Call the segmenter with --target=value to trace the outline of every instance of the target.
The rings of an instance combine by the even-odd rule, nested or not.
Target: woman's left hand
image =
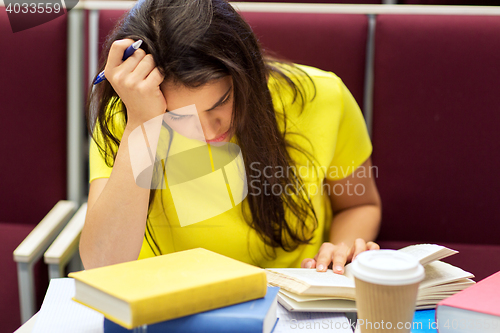
[[[369,250],[376,250],[381,249],[379,245],[371,241],[367,242],[360,238],[357,238],[352,246],[349,246],[344,243],[334,244],[327,242],[323,243],[319,250],[318,254],[313,259],[309,258],[304,259],[301,264],[301,268],[316,268],[317,271],[324,272],[330,267],[334,273],[340,274],[344,274],[344,267],[347,262],[354,260],[359,253]]]

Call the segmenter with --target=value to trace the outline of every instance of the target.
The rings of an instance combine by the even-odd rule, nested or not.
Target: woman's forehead
[[[209,109],[222,97],[226,94],[231,87],[232,83],[232,77],[228,76],[217,80],[214,80],[208,83],[195,88],[188,87],[184,85],[175,83],[171,81],[166,81],[162,83],[161,88],[163,94],[168,104],[168,110],[174,110],[194,103],[199,110],[204,110]]]
[[[194,93],[198,93],[203,90],[210,90],[214,91],[220,89],[224,90],[225,93],[232,83],[232,76],[228,75],[221,78],[215,79],[208,82],[204,84],[202,84],[197,87],[190,87],[185,85],[181,82],[175,81],[172,79],[164,81],[160,86],[162,90],[169,90],[178,92],[179,91],[184,91]]]

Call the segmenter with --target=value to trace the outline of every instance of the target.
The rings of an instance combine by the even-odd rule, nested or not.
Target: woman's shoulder
[[[319,68],[307,65],[294,63],[296,64],[293,65],[298,68],[312,78],[317,79],[322,78],[326,78],[334,80],[338,80],[339,78],[337,75],[330,71],[326,71]]]
[[[315,84],[317,80],[319,84],[336,83],[340,83],[341,79],[333,72],[324,70],[319,68],[303,64],[295,63],[271,62],[273,71],[271,71],[270,80],[271,82],[277,80],[283,79],[282,74],[283,74],[290,78],[294,83],[312,80]]]
[[[330,109],[333,105],[342,104],[342,81],[337,75],[330,71],[323,70],[312,66],[294,63],[273,63],[272,68],[268,82],[268,86],[276,111],[280,112],[284,109],[288,109],[287,114],[291,115],[296,113],[292,111],[297,109],[299,115],[305,103],[309,108],[313,108],[317,113],[321,113],[321,110],[326,108]]]
[[[279,96],[282,100],[284,96],[291,96],[295,93],[293,89],[284,77],[285,76],[307,95],[324,97],[328,97],[334,99],[338,98],[341,92],[342,81],[335,73],[311,66],[297,63],[292,63],[272,62],[272,68],[268,82],[268,87],[273,98]],[[311,101],[315,100],[311,98],[306,98]]]

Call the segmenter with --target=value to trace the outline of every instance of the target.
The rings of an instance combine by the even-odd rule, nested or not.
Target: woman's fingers
[[[344,267],[347,261],[349,255],[351,251],[351,248],[346,245],[347,244],[341,243],[339,245],[335,246],[335,250],[333,256],[333,264],[332,268],[333,272],[339,274],[343,274],[344,271]]]
[[[152,56],[147,54],[143,49],[138,49],[127,59],[123,62],[123,54],[126,48],[131,45],[134,41],[129,39],[125,39],[123,40],[115,41],[112,45],[108,58],[105,70],[108,80],[112,77],[112,81],[120,81],[126,77],[126,84],[132,86],[137,82],[144,80],[155,67],[155,64]]]
[[[350,247],[343,243],[336,245],[331,244],[333,243],[323,243],[317,256],[316,261],[316,267],[317,271],[326,271],[329,265],[332,264],[332,269],[334,273],[343,274],[345,265],[347,261],[351,251]]]
[[[307,269],[315,268],[316,266],[316,262],[315,260],[310,258],[307,258],[303,260],[301,264],[301,268],[309,268]]]
[[[156,66],[154,59],[152,55],[147,55],[145,51],[139,48],[130,57],[123,61],[123,53],[134,41],[130,39],[127,39],[114,42],[110,50],[105,70],[106,78],[127,108],[127,126],[134,128],[151,119],[164,113],[167,107],[165,98],[160,87],[164,78]]]
[[[368,248],[367,249],[367,244],[363,239],[359,238],[355,240],[353,248],[353,253],[351,261],[353,261],[359,253],[366,251]]]
[[[151,55],[145,55],[133,69],[127,77],[126,85],[128,83],[130,87],[134,87],[138,84],[145,84],[145,85],[149,84],[149,80],[147,83],[146,81],[151,72],[155,69],[155,63]],[[161,81],[154,84],[154,87],[158,87]],[[124,63],[122,66],[126,65]],[[128,62],[129,58],[126,62]]]
[[[316,268],[317,271],[324,272],[331,266],[334,273],[340,274],[344,274],[344,267],[347,261],[353,261],[359,253],[369,250],[377,250],[381,247],[376,243],[371,241],[367,242],[360,238],[355,240],[352,248],[343,243],[337,245],[327,242],[323,243],[315,257],[313,259],[309,258],[304,259],[301,263],[301,268]]]
[[[105,70],[109,71],[117,67],[123,63],[123,55],[126,49],[136,41],[129,39],[119,40],[114,42],[111,46],[108,56]]]
[[[145,51],[139,48],[128,58],[119,65],[119,69],[125,73],[130,73],[134,72],[141,63],[143,67],[148,67],[151,63],[155,64],[152,56],[147,56]],[[139,79],[144,79],[148,72],[145,74],[143,69],[143,76]],[[143,62],[146,57],[151,57],[151,59],[148,59],[144,62]]]
[[[152,69],[146,79],[146,82],[151,85],[156,86],[160,86],[160,84],[164,81],[164,77],[161,73],[157,67],[156,67]]]
[[[331,243],[323,243],[321,246],[319,251],[316,257],[315,256],[316,262],[316,267],[317,271],[323,272],[327,270],[328,267],[332,261],[332,258],[335,251],[336,246]]]

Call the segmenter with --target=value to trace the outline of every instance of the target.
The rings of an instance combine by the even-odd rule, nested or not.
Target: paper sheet
[[[288,268],[280,269],[270,268],[267,270],[290,276],[298,279],[303,281],[312,286],[337,287],[355,288],[354,280],[352,280],[343,275],[333,273],[333,272],[330,268],[325,272],[319,272],[313,269],[302,269]]]
[[[289,312],[282,306],[278,303],[278,310],[277,314],[279,319],[273,333],[302,332],[314,333],[315,332],[320,332],[324,333],[329,332],[337,332],[352,333],[353,329],[350,322],[344,313],[304,312]]]
[[[33,328],[33,333],[103,333],[103,326],[104,316],[101,314],[76,302],[71,299],[75,293],[75,288],[74,279],[70,278],[59,278],[57,279],[51,279],[47,292]]]

